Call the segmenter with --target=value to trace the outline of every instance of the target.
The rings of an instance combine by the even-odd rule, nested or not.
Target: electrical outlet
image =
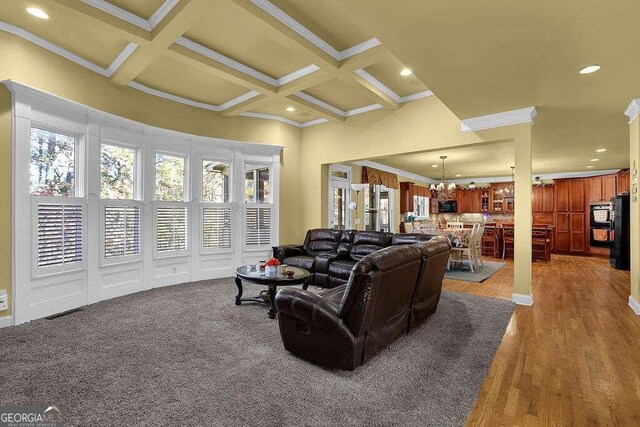
[[[8,309],[7,292],[6,290],[0,290],[0,311],[3,311]]]

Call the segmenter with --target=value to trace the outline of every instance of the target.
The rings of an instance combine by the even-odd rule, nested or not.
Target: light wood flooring
[[[640,425],[640,316],[635,315],[628,304],[630,282],[629,272],[614,270],[604,258],[553,255],[550,263],[537,262],[533,263],[533,307],[517,306],[474,407],[466,425]],[[482,284],[444,279],[444,289],[489,297],[510,299],[512,292],[513,263],[509,262],[504,268]]]

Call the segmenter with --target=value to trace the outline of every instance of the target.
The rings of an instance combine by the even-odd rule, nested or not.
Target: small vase
[[[265,269],[265,275],[268,276],[276,276],[277,274],[277,266],[266,266]]]

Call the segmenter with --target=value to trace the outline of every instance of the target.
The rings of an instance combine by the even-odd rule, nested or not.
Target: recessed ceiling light
[[[601,149],[597,149],[596,152],[600,153],[605,152],[608,150],[605,148],[599,148]]]
[[[589,74],[594,73],[600,70],[602,66],[598,65],[591,65],[589,66],[588,66],[579,71],[580,74]]]
[[[591,162],[595,162],[599,161],[599,158],[594,158],[590,159]]]
[[[290,112],[294,112],[295,110],[295,108],[291,106],[287,107],[286,106],[286,111]]]
[[[28,7],[27,6],[26,11],[33,16],[40,19],[49,19],[49,15],[41,9],[34,7]]]
[[[410,69],[406,68],[405,68],[399,73],[403,76],[408,76],[412,74],[412,71]]]
[[[461,174],[457,174],[456,177],[461,177],[462,175]]]
[[[437,168],[440,166],[437,164],[432,164],[432,168]]]
[[[586,168],[590,169],[595,167],[592,165],[588,165],[587,164]]]

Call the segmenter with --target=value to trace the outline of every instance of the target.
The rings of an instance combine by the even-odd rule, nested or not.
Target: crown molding
[[[311,121],[305,122],[299,122],[277,115],[265,114],[261,113],[245,112],[240,114],[240,116],[247,117],[264,119],[269,120],[273,120],[288,124],[299,128],[303,128],[323,123],[328,122],[328,120],[323,118],[317,119]]]
[[[253,98],[259,95],[260,95],[260,93],[256,91],[251,91],[237,97],[218,106],[219,110],[217,111],[222,111]]]
[[[61,47],[19,27],[0,20],[0,30],[4,31],[24,39],[81,66],[106,77],[109,77],[108,70],[97,65]]]
[[[283,85],[294,81],[307,75],[308,75],[313,73],[321,69],[317,65],[313,64],[307,66],[276,79],[276,86],[279,87]]]
[[[521,109],[514,110],[477,117],[461,120],[461,132],[469,132],[478,131],[519,124],[532,124],[537,112],[536,107],[529,107]]]
[[[152,29],[156,27],[168,14],[179,2],[181,0],[166,0],[160,8],[153,13],[151,17],[147,21]]]
[[[123,50],[114,60],[107,69],[108,77],[112,76],[117,70],[138,47],[137,43],[129,42],[127,46]]]
[[[639,98],[631,101],[631,102],[627,108],[624,113],[629,119],[629,124],[631,124],[640,114],[640,98]]]
[[[378,46],[382,43],[376,38],[372,38],[367,40],[356,45],[346,49],[338,53],[337,60],[342,61],[356,55]]]
[[[375,103],[376,104],[373,104],[350,110],[344,112],[345,116],[345,117],[349,117],[375,110],[384,108],[383,107],[383,106],[379,104]]]
[[[395,102],[400,103],[401,97],[392,90],[385,85],[363,69],[356,69],[355,73],[366,80],[378,89],[394,100]]]
[[[434,95],[432,91],[431,90],[427,90],[422,92],[421,92],[410,95],[404,96],[399,98],[399,103],[404,103],[412,101],[426,97],[432,96]]]
[[[400,176],[414,180],[423,182],[429,184],[436,183],[436,181],[430,178],[416,174],[400,169],[389,166],[369,160],[361,160],[357,161],[349,162],[356,165],[361,166],[365,166],[370,167],[381,170],[386,172],[393,173]]]
[[[80,0],[84,3],[145,30],[151,32],[167,15],[179,2],[179,0],[167,0],[161,5],[159,9],[154,12],[149,19],[145,19],[112,4],[104,0]]]
[[[212,111],[217,112],[221,111],[220,106],[195,101],[175,95],[151,88],[141,84],[134,81],[128,83],[129,87],[133,88],[151,95],[199,108],[206,109]]]
[[[42,102],[49,102],[62,107],[72,108],[79,112],[85,113],[89,113],[99,119],[113,121],[138,128],[147,133],[164,135],[201,143],[216,142],[253,147],[259,150],[267,150],[273,154],[277,154],[281,152],[284,146],[276,144],[269,144],[246,141],[235,140],[191,134],[179,131],[154,126],[121,116],[103,111],[96,108],[49,93],[13,80],[0,80],[0,84],[4,85],[14,94],[16,94],[38,98]]]
[[[621,169],[610,169],[608,170],[589,171],[569,172],[542,174],[532,174],[532,180],[538,177],[543,181],[546,180],[565,179],[572,178],[583,178],[614,174],[618,173]],[[476,183],[496,183],[511,182],[513,177],[509,175],[507,176],[481,177],[469,177],[452,179],[447,181],[454,183],[459,184],[467,183],[472,181]]]

